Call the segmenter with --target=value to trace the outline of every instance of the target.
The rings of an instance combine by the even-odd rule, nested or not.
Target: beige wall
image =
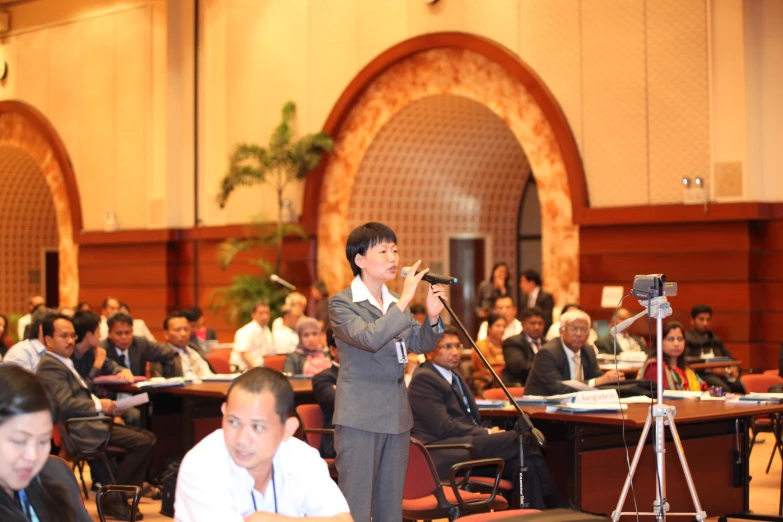
[[[162,1],[130,2],[87,0],[41,0],[11,8],[12,32],[0,41],[0,54],[9,64],[8,78],[0,84],[0,99],[15,99],[31,103],[48,117],[62,138],[71,157],[79,186],[85,230],[102,230],[105,212],[115,212],[121,228],[156,228],[192,225],[193,133],[192,57],[193,23],[183,29],[182,22],[193,15],[179,6],[186,3]]]

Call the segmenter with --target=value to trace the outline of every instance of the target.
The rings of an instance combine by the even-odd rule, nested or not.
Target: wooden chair
[[[506,400],[507,398],[505,394],[501,388],[491,388],[484,391],[484,399],[493,400]],[[524,393],[524,386],[519,386],[517,387],[510,387],[508,388],[514,398],[522,397]]]
[[[758,433],[763,432],[773,433],[775,439],[773,449],[765,473],[769,473],[776,451],[780,454],[783,460],[783,442],[781,439],[783,428],[780,415],[775,414],[771,416],[752,417],[750,427],[753,435],[749,447],[749,453],[753,449]],[[783,385],[783,379],[778,375],[765,373],[761,374],[746,374],[741,377],[742,383],[748,393],[767,393],[771,387],[777,385]]]
[[[116,485],[104,485],[99,490],[96,496],[96,505],[100,522],[105,522],[106,520],[103,510],[103,499],[107,493],[131,494],[133,495],[130,510],[130,517],[129,522],[135,522],[139,504],[142,493],[142,488],[138,486]]]
[[[264,365],[268,368],[282,372],[283,366],[286,359],[288,355],[282,354],[284,355],[272,355],[264,357]]]
[[[411,436],[409,458],[403,497],[403,519],[407,521],[416,520],[431,520],[441,518],[447,518],[451,521],[466,513],[494,510],[504,510],[508,508],[508,502],[497,494],[498,485],[504,465],[503,459],[483,459],[458,463],[451,467],[449,475],[449,486],[442,485],[427,448],[419,441]],[[496,469],[493,489],[490,494],[471,492],[461,489],[463,482],[459,477],[465,475],[470,469],[493,465]]]
[[[305,441],[312,447],[320,452],[323,435],[334,436],[334,429],[324,428],[323,412],[318,404],[303,404],[296,407],[296,412],[301,424]],[[338,475],[333,458],[324,458],[329,468],[330,476],[336,479]]]
[[[232,350],[220,349],[221,350],[216,350],[206,355],[207,360],[217,373],[222,374],[232,374],[229,362]]]

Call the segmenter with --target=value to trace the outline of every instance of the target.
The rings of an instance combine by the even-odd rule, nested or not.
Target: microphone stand
[[[472,338],[468,333],[465,327],[449,304],[443,297],[439,297],[445,308],[462,334],[467,338],[474,351],[480,358],[493,377],[507,397],[510,403],[516,410],[519,417],[515,424],[515,430],[518,436],[519,452],[519,505],[521,509],[525,509],[529,508],[529,504],[526,500],[524,490],[524,486],[527,473],[524,456],[524,434],[529,431],[531,435],[541,447],[546,447],[546,440],[543,434],[537,429],[533,425],[529,417],[520,407],[484,355],[479,349]]]

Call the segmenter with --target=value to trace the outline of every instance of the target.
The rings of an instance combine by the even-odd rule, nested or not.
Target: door
[[[478,285],[483,281],[486,271],[486,241],[484,237],[460,237],[449,237],[449,275],[458,278],[459,282],[451,287],[450,298],[452,307],[474,340],[479,327],[478,320],[473,307]]]

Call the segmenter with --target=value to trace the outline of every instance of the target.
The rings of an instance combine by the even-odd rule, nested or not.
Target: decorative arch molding
[[[438,33],[416,37],[394,46],[377,57],[355,77],[335,105],[323,129],[335,138],[334,150],[320,169],[308,176],[305,188],[303,221],[307,229],[316,233],[318,240],[318,275],[332,291],[346,286],[350,273],[344,263],[334,262],[343,257],[347,233],[347,213],[355,177],[364,154],[381,128],[399,111],[411,103],[427,96],[450,94],[467,97],[484,105],[505,121],[522,147],[536,176],[541,201],[543,238],[543,271],[547,289],[555,293],[559,302],[577,300],[579,295],[578,232],[573,219],[588,207],[586,184],[582,163],[574,137],[559,105],[539,77],[513,53],[491,40],[464,33]]]
[[[40,111],[28,104],[18,101],[0,101],[0,147],[9,147],[25,152],[39,167],[51,192],[55,209],[59,239],[59,292],[61,305],[73,306],[77,303],[79,291],[78,262],[78,245],[75,240],[82,228],[82,218],[78,188],[72,165],[61,138],[48,120]]]

